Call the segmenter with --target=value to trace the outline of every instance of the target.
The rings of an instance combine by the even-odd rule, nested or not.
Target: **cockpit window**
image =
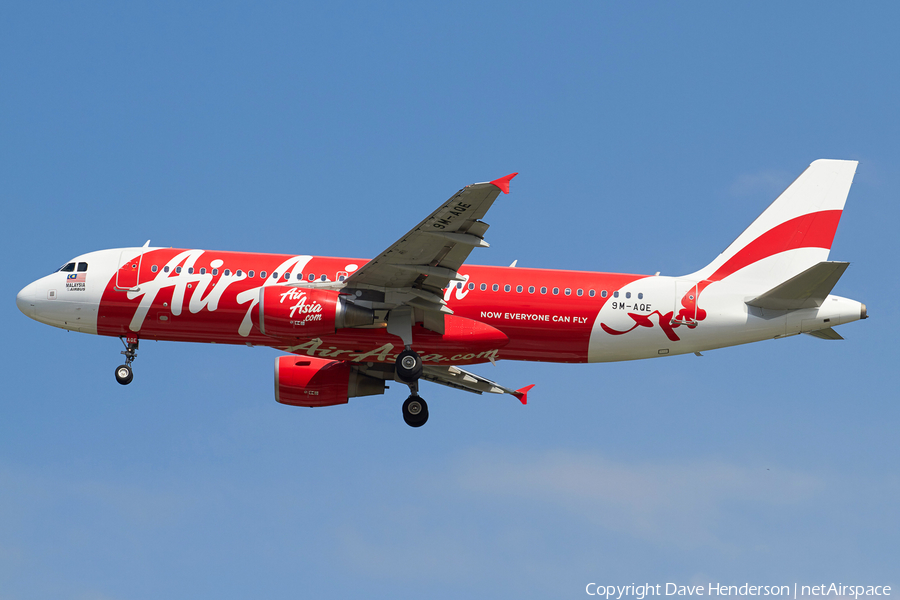
[[[75,264],[76,263],[72,262],[64,265],[58,269],[58,272],[74,272],[75,268]]]
[[[80,272],[86,272],[88,269],[88,263],[84,262],[79,262],[77,266],[77,271]]]

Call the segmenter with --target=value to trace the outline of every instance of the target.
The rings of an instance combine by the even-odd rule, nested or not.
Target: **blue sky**
[[[3,209],[2,358],[5,385],[0,422],[0,598],[95,599],[297,597],[338,598],[581,597],[588,582],[807,584],[835,582],[899,586],[900,474],[896,300],[900,177],[897,7],[890,3],[409,3],[97,3],[6,3],[0,10],[0,187]],[[852,263],[834,292],[867,303],[872,319],[840,327],[846,342],[826,342],[805,336],[662,360],[592,365],[501,363],[476,370],[513,388],[535,383],[527,408],[508,397],[480,397],[424,384],[432,419],[414,431],[399,418],[404,388],[330,409],[298,409],[277,405],[271,391],[275,350],[165,343],[143,343],[128,388],[114,382],[120,341],[60,331],[29,320],[14,307],[16,291],[79,253],[152,241],[153,245],[363,257],[375,255],[465,184],[521,172],[488,215],[490,249],[475,251],[472,263],[679,275],[695,271],[721,252],[813,159],[843,158],[861,161],[830,257]]]

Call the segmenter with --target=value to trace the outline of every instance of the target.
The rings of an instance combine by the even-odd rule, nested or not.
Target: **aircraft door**
[[[116,289],[120,291],[135,291],[139,289],[139,276],[143,251],[142,248],[136,257],[133,250],[125,250],[120,254],[119,267],[116,276]]]
[[[683,280],[677,280],[675,287],[674,309],[672,320],[676,323],[687,325],[696,325],[697,321],[697,310],[698,286],[696,282]]]

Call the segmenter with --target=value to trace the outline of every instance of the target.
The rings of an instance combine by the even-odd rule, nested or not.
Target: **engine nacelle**
[[[374,312],[370,309],[364,308],[346,301],[337,291],[302,288],[287,286],[266,286],[261,289],[258,307],[259,324],[261,332],[266,335],[278,338],[309,338],[332,334],[338,329],[372,324],[374,320]]]
[[[384,380],[363,375],[347,363],[314,357],[282,356],[275,361],[275,397],[278,402],[289,405],[312,407],[328,406],[347,403],[351,397],[383,394],[386,387]]]

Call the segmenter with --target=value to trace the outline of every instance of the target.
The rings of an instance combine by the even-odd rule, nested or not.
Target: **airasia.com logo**
[[[305,325],[308,322],[317,321],[321,321],[323,308],[322,304],[317,301],[313,301],[308,298],[305,291],[292,288],[281,294],[280,303],[284,304],[287,299],[290,302],[297,301],[290,309],[289,318],[293,319],[295,314],[303,317],[298,320],[291,323],[293,324]]]

